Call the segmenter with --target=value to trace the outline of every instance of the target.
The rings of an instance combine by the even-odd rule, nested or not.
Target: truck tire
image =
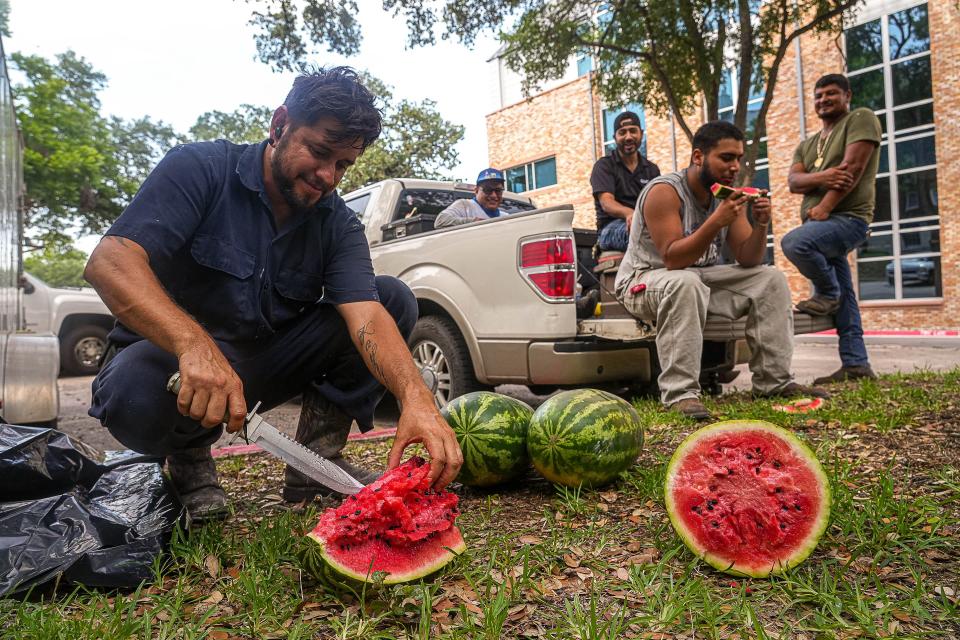
[[[100,358],[105,350],[108,331],[104,328],[93,324],[88,324],[76,327],[65,334],[60,341],[60,349],[61,373],[67,375],[92,375],[98,372]]]
[[[442,407],[452,399],[473,391],[490,390],[490,386],[481,384],[474,375],[472,361],[466,345],[456,325],[450,320],[440,316],[432,315],[419,318],[408,341],[414,361],[420,370],[425,383],[433,393],[438,407]]]

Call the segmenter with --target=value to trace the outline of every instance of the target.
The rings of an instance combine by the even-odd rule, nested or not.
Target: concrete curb
[[[258,445],[252,444],[243,444],[212,449],[212,454],[214,458],[243,455],[247,455],[264,451]],[[396,432],[396,428],[385,428],[383,429],[375,429],[365,433],[351,433],[348,437],[348,441],[357,441],[385,439],[394,436]]]

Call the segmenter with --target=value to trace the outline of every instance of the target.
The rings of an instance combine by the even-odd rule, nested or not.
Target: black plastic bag
[[[153,560],[166,549],[173,526],[184,511],[162,475],[162,459],[123,451],[101,459],[96,453],[57,430],[0,424],[0,597],[19,592],[61,576],[61,581],[101,587],[133,587],[152,577]]]

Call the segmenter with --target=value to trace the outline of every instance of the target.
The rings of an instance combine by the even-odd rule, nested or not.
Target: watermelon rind
[[[735,576],[761,578],[781,573],[800,564],[813,552],[829,523],[832,495],[828,478],[814,452],[802,441],[789,431],[765,421],[755,420],[733,420],[719,422],[702,428],[688,436],[675,451],[667,467],[665,485],[665,505],[672,524],[680,537],[693,553],[715,569]],[[711,553],[701,547],[679,516],[671,488],[677,480],[677,473],[686,454],[696,447],[702,439],[706,439],[722,432],[751,431],[764,431],[788,443],[793,451],[808,463],[822,490],[820,497],[821,510],[818,518],[813,523],[805,542],[796,549],[793,554],[766,570],[758,569],[754,571],[734,566],[730,560]]]
[[[599,487],[612,481],[635,462],[643,443],[643,429],[639,416],[631,404],[611,393],[595,389],[581,389],[562,392],[547,399],[533,414],[528,432],[527,447],[534,466],[542,476],[553,483],[570,487]]]
[[[525,403],[514,398],[488,391],[477,391],[455,398],[442,408],[441,413],[455,433],[463,455],[464,461],[456,480],[465,485],[475,487],[489,487],[515,479],[524,473],[530,464],[527,448],[527,429],[534,410]]]
[[[382,584],[390,585],[413,581],[426,577],[440,570],[458,555],[466,550],[466,544],[458,528],[455,526],[448,530],[441,532],[438,539],[423,542],[418,547],[415,553],[411,553],[411,561],[416,560],[416,566],[406,571],[392,571],[382,576]],[[320,545],[320,553],[327,566],[340,576],[362,583],[374,583],[379,582],[378,576],[373,575],[370,571],[360,572],[346,565],[327,545],[323,538],[313,530],[306,535]]]

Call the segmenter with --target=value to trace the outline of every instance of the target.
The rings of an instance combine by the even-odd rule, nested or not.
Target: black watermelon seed
[[[710,502],[711,504],[716,505],[718,504],[718,500],[717,499],[714,499],[710,500]]]
[[[709,511],[713,511],[714,509],[713,505],[712,504],[708,504],[707,506],[707,510]]]
[[[789,507],[785,504],[782,505],[782,510],[787,511],[789,510]]]
[[[343,519],[347,519],[348,516],[346,515],[341,515],[340,518]]]
[[[775,490],[776,493],[782,493],[783,491],[782,487],[776,487]]]
[[[714,528],[718,528],[719,526],[718,522],[716,521],[714,521],[711,523]]]
[[[761,452],[761,448],[760,447],[756,447],[755,450],[758,454],[759,453]]]
[[[798,504],[795,505],[795,510],[799,511],[801,510],[801,506]]]
[[[778,461],[774,461],[773,465],[775,469],[777,469],[781,468],[781,463]]]
[[[759,467],[755,467],[755,472],[758,476],[760,473],[760,467],[758,466]]]
[[[781,530],[785,530],[786,528],[786,524],[784,523],[780,523],[780,528]]]
[[[732,468],[728,468],[727,467],[728,475],[734,475],[734,471]]]
[[[357,516],[361,514],[361,512],[358,508],[358,510],[355,510],[354,515],[358,515]]]

